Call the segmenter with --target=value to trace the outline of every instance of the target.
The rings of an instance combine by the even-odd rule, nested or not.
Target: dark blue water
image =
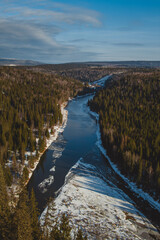
[[[106,167],[106,161],[100,151],[96,144],[97,140],[97,136],[96,134],[97,128],[96,123],[97,125],[96,119],[90,115],[88,110],[86,106],[89,99],[93,98],[93,95],[83,97],[70,101],[67,107],[68,113],[68,120],[67,125],[63,133],[58,136],[57,140],[53,142],[47,151],[43,154],[39,163],[28,185],[29,191],[32,187],[34,189],[38,204],[41,211],[43,210],[49,198],[50,197],[54,197],[57,190],[63,185],[66,175],[73,165],[81,158],[83,158],[85,162],[93,164],[97,168],[97,172],[106,175],[107,170]],[[55,167],[55,169],[52,168]]]

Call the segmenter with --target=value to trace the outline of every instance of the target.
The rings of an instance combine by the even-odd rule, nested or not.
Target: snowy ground
[[[85,163],[82,158],[73,166],[67,175],[65,182],[54,202],[51,203],[42,213],[40,221],[43,226],[46,214],[49,214],[50,222],[54,225],[55,218],[60,217],[62,213],[66,213],[69,216],[72,227],[72,237],[79,227],[86,233],[87,233],[88,239],[160,239],[160,236],[156,229],[144,215],[137,210],[132,201],[121,189],[117,188],[114,184],[100,176],[99,174],[96,174],[96,169],[93,165]],[[145,199],[146,199],[156,208],[160,210],[159,203],[155,201],[147,194],[137,187],[122,175],[122,178],[131,186],[133,190]],[[113,169],[121,176],[120,172],[108,157],[105,150],[102,146],[100,132],[98,126],[97,133],[97,145],[101,151],[108,159]],[[97,119],[98,121],[98,114],[92,113]]]
[[[146,193],[141,189],[137,187],[136,183],[131,182],[131,181],[122,174],[121,173],[117,166],[111,161],[107,154],[107,151],[103,148],[101,138],[100,129],[98,124],[97,132],[97,136],[98,142],[97,140],[97,145],[103,154],[108,160],[111,166],[116,173],[129,185],[133,192],[134,192],[144,199],[145,200],[147,200],[150,204],[150,205],[160,212],[160,198],[159,201],[155,201],[148,193]],[[99,84],[100,81],[100,85],[104,86],[105,82],[103,81],[109,79],[109,78],[111,76],[105,77],[95,82],[93,82]],[[99,119],[99,115],[97,113],[93,112],[87,107],[89,113],[95,117],[98,123]]]
[[[84,163],[81,158],[76,165],[72,167],[72,168],[66,177],[66,181],[54,203],[49,205],[44,211],[41,216],[41,224],[43,225],[47,208],[50,217],[50,221],[54,223],[55,217],[59,216],[63,213],[65,213],[69,216],[72,227],[73,234],[79,225],[83,231],[87,233],[89,239],[152,239],[151,235],[158,235],[157,231],[154,227],[133,205],[131,201],[123,192],[110,182],[103,179],[96,175],[96,172],[94,166]]]
[[[121,173],[117,166],[111,161],[107,154],[106,150],[103,148],[101,138],[100,129],[98,124],[97,135],[97,145],[103,154],[108,160],[111,166],[116,173],[129,185],[133,192],[134,192],[144,199],[145,200],[147,200],[150,204],[150,205],[156,209],[160,212],[160,199],[159,201],[155,201],[149,194],[145,192],[141,189],[137,187],[136,183],[131,182],[131,181],[122,174]],[[96,113],[89,110],[89,107],[88,110],[92,116],[93,115],[99,122],[99,115]]]
[[[108,75],[104,77],[96,81],[95,81],[92,83],[90,84],[97,84],[102,87],[106,86],[105,85],[106,80],[108,80],[111,76],[110,74],[108,77]]]
[[[58,124],[54,126],[54,133],[50,135],[49,139],[46,140],[46,147],[43,152],[39,154],[39,156],[35,162],[34,161],[34,166],[31,168],[28,167],[29,173],[29,177],[25,184],[26,186],[29,181],[33,173],[37,166],[44,151],[50,147],[52,142],[56,140],[59,134],[63,132],[67,124],[68,115],[68,111],[65,108],[67,104],[67,102],[63,102],[65,103],[61,104],[62,122],[62,125]],[[8,188],[8,192],[10,193],[11,189],[14,194],[14,195],[18,200],[19,194],[21,190],[19,183],[16,182],[11,185],[12,186]],[[47,186],[51,185],[54,180],[54,177],[52,176],[50,177],[49,175],[49,179],[46,179],[46,181],[42,183],[40,187],[45,189],[46,184]],[[31,156],[31,152],[29,151],[24,153],[26,154],[24,155]],[[28,160],[26,160],[25,163],[26,166],[28,166]],[[32,156],[35,156],[36,154],[36,152],[34,152],[33,151]],[[11,166],[11,162],[10,162],[6,165]],[[35,140],[38,141],[38,139]],[[51,170],[54,171],[54,169]],[[62,154],[61,152],[60,154]]]
[[[66,102],[62,104],[61,105],[62,121],[62,125],[57,124],[57,125],[54,126],[54,134],[51,134],[49,138],[49,139],[46,140],[46,147],[44,151],[50,147],[52,142],[56,140],[59,134],[63,132],[67,124],[68,115],[68,111],[65,108],[67,104],[67,102]],[[39,157],[35,163],[33,168],[31,170],[30,168],[29,179],[30,179],[32,175],[32,174],[36,168],[43,153],[39,155]]]

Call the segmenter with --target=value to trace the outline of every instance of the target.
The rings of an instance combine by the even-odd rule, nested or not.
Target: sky
[[[58,1],[48,0],[0,0],[0,58],[9,58],[39,61],[45,63],[85,62],[86,61],[116,61],[139,60],[160,60],[160,0],[77,0],[62,0]]]

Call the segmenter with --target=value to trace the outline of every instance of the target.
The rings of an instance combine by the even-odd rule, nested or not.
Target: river
[[[93,166],[97,175],[109,182],[111,182],[118,188],[123,190],[125,194],[131,198],[137,208],[141,211],[159,228],[160,216],[159,212],[151,207],[147,201],[146,202],[132,191],[129,187],[115,172],[112,168],[107,160],[102,153],[97,145],[97,122],[96,118],[91,115],[87,107],[88,100],[93,98],[93,94],[92,95],[76,98],[69,102],[66,108],[68,112],[68,118],[67,125],[63,133],[59,134],[58,138],[54,141],[41,157],[40,161],[29,182],[28,186],[29,192],[33,187],[40,211],[41,212],[43,211],[50,197],[55,197],[58,190],[63,186],[66,176],[69,171],[77,162],[82,157],[84,164],[89,164]],[[102,85],[107,78],[105,78],[99,81]]]

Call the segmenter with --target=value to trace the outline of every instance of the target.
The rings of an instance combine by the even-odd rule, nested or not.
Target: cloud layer
[[[160,60],[160,14],[159,16],[160,5],[155,4],[150,0],[146,2],[135,0],[133,6],[131,7],[130,1],[117,0],[113,1],[109,0],[92,1],[86,0],[77,1],[69,0],[71,1],[61,0],[58,2],[51,0],[0,0],[0,58],[7,58],[28,59],[40,61],[48,63],[54,63],[78,61],[94,61],[127,60]],[[74,4],[67,4],[71,2]]]
[[[94,54],[89,53],[85,53],[71,44],[66,44],[62,41],[58,41],[56,38],[59,34],[69,30],[70,29],[79,27],[92,28],[99,27],[101,23],[98,18],[99,15],[98,12],[89,10],[82,8],[78,8],[67,5],[62,4],[54,3],[50,9],[46,8],[40,8],[41,6],[33,8],[27,6],[23,6],[9,5],[6,9],[4,4],[4,10],[0,18],[0,31],[1,35],[0,42],[0,49],[1,57],[15,58],[26,59],[38,60],[52,62],[63,62],[69,59],[72,61],[77,61],[76,53],[82,61],[86,54],[89,56]]]

